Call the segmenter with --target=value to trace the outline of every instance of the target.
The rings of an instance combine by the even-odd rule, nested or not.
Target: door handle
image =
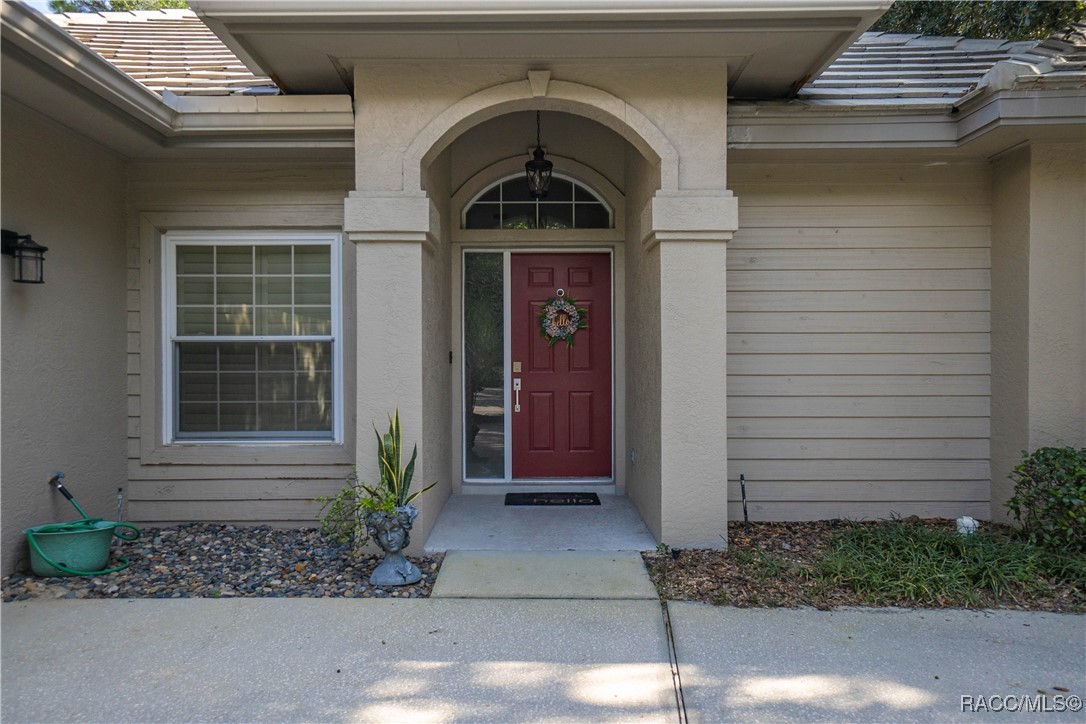
[[[514,412],[518,414],[521,410],[520,400],[521,382],[521,378],[513,378],[513,389],[515,396]]]

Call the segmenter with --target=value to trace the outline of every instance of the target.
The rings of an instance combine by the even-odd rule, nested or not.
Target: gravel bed
[[[4,602],[41,597],[64,598],[187,598],[272,597],[421,598],[429,596],[444,554],[408,557],[421,569],[424,578],[416,585],[397,587],[373,587],[367,579],[384,555],[380,551],[356,553],[347,545],[330,542],[315,529],[277,529],[264,526],[247,527],[203,523],[144,529],[139,540],[114,546],[110,565],[115,565],[117,554],[127,557],[132,565],[122,571],[97,577],[43,577],[15,574],[0,580]]]

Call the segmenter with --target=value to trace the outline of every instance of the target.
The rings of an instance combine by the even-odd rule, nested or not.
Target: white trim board
[[[161,403],[161,445],[202,445],[321,444],[341,444],[344,438],[344,336],[343,331],[344,299],[342,281],[342,235],[338,233],[285,231],[255,232],[225,230],[221,231],[168,231],[161,235],[161,291],[162,334]],[[226,243],[258,245],[262,242],[299,245],[328,245],[330,252],[331,330],[333,377],[333,412],[331,438],[313,438],[282,436],[249,436],[214,438],[178,438],[176,434],[177,390],[173,377],[175,366],[173,345],[177,341],[193,341],[192,337],[179,338],[176,329],[176,250],[177,245],[216,246]],[[269,337],[251,334],[245,341],[280,340],[282,336]],[[310,336],[286,336],[291,341],[308,341]],[[207,341],[218,341],[220,337],[209,337]]]

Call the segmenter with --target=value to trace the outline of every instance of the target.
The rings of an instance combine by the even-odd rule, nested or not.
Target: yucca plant
[[[374,427],[378,445],[379,482],[373,486],[363,483],[358,477],[356,469],[347,477],[345,487],[334,496],[317,498],[322,505],[320,512],[320,529],[325,535],[341,543],[351,543],[360,548],[369,540],[367,516],[378,511],[393,515],[397,509],[408,505],[421,494],[434,487],[436,482],[414,493],[410,492],[417,455],[417,445],[415,445],[409,463],[402,467],[402,429],[397,410],[389,419],[389,430],[383,435]]]
[[[436,485],[436,482],[419,491],[410,494],[410,487],[413,477],[417,454],[417,443],[413,448],[410,460],[406,466],[401,468],[402,452],[402,430],[397,408],[393,416],[389,416],[389,430],[383,435],[374,427],[378,445],[378,456],[380,472],[380,482],[376,488],[364,487],[374,499],[382,503],[376,508],[391,511],[395,508],[408,505],[416,498]]]

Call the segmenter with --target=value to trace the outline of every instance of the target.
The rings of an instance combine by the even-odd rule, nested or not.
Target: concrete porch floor
[[[454,550],[496,550],[517,551],[582,550],[586,551],[653,550],[657,543],[646,527],[633,503],[626,496],[600,495],[601,506],[504,506],[504,495],[453,495],[448,499],[424,546],[427,553]]]

